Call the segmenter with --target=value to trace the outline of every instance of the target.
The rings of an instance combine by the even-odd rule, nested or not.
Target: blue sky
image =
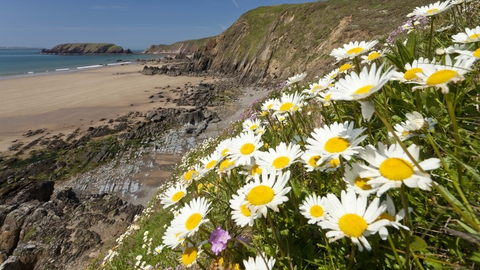
[[[58,44],[65,43],[87,42],[92,43],[99,42],[114,43],[124,48],[137,49],[144,49],[153,44],[171,44],[178,41],[214,36],[220,34],[239,18],[243,13],[260,6],[266,6],[289,3],[316,2],[304,0],[155,0],[128,1],[124,0],[100,1],[87,0],[81,1],[55,0],[0,0],[0,47],[10,47],[14,46],[50,48]]]

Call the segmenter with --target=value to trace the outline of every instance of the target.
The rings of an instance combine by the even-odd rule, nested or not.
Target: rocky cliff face
[[[208,41],[209,41],[214,37],[209,37],[197,40],[192,40],[180,41],[170,45],[162,44],[156,45],[152,45],[142,52],[144,54],[191,54],[199,50],[204,48]]]
[[[383,43],[390,32],[407,20],[406,15],[417,6],[426,5],[425,1],[416,0],[412,1],[382,1],[378,0],[356,1],[333,0],[293,5],[281,5],[257,8],[244,14],[230,27],[220,35],[210,40],[202,50],[196,52],[191,63],[183,66],[184,73],[189,72],[216,72],[237,76],[242,84],[280,82],[298,73],[307,72],[307,79],[311,79],[334,69],[334,58],[329,56],[330,52],[335,48],[340,47],[345,43],[356,40],[360,41],[378,39]]]
[[[69,55],[81,55],[102,54],[132,54],[131,50],[129,49],[124,50],[121,46],[118,46],[114,44],[89,43],[88,43],[75,43],[71,44],[61,44],[56,46],[51,49],[42,49],[41,54]]]

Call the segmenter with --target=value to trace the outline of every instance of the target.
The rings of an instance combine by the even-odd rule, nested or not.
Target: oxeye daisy
[[[308,219],[308,224],[315,224],[324,219],[327,212],[325,204],[326,199],[325,197],[321,197],[314,194],[313,194],[309,196],[305,198],[305,199],[300,206],[301,213],[304,217]]]
[[[276,260],[273,258],[269,258],[264,255],[266,254],[261,254],[263,255],[258,255],[254,258],[249,256],[248,260],[243,260],[245,270],[272,270]]]
[[[234,167],[235,169],[235,161],[231,159],[227,158],[225,159],[224,159],[219,163],[218,170],[219,173],[226,173],[228,174]]]
[[[465,32],[462,32],[452,36],[453,42],[458,43],[469,43],[476,42],[480,41],[480,26],[478,26],[472,29],[466,27]]]
[[[380,187],[377,193],[377,197],[392,188],[400,188],[402,183],[411,188],[417,187],[423,190],[429,190],[432,182],[429,174],[421,172],[419,168],[413,163],[398,143],[392,145],[388,148],[383,144],[379,142],[378,149],[371,145],[366,146],[364,151],[360,156],[371,165],[360,165],[365,170],[359,174],[363,178],[372,178],[367,183],[375,187]],[[436,169],[440,167],[440,160],[437,158],[430,158],[418,163],[424,171]],[[418,161],[420,150],[416,144],[411,144],[407,149],[413,158]]]
[[[243,130],[246,131],[256,131],[257,128],[261,128],[262,124],[260,120],[260,119],[257,118],[253,120],[249,119],[246,119],[242,124]]]
[[[350,70],[354,67],[352,63],[346,63],[342,65],[341,65],[338,70],[340,74],[341,73],[348,73],[346,72]]]
[[[422,57],[421,58],[414,60],[411,64],[409,63],[408,62],[405,66],[405,72],[394,72],[392,78],[391,76],[391,80],[397,80],[402,82],[406,82],[419,80],[417,73],[421,73],[423,72],[423,68],[428,66],[432,66],[435,64],[435,60],[430,61],[428,58],[424,58]]]
[[[246,201],[245,203],[246,197],[242,188],[237,193],[232,195],[232,199],[229,201],[231,210],[232,208],[231,216],[235,223],[241,227],[245,227],[247,224],[252,227],[256,218],[260,217],[261,213],[252,213],[248,207]]]
[[[313,97],[315,96],[319,93],[324,91],[330,86],[331,82],[332,81],[324,78],[321,79],[317,82],[319,83],[314,83],[310,84],[308,89],[303,90],[303,92],[311,97]]]
[[[209,211],[210,204],[205,198],[196,198],[191,201],[180,210],[178,216],[175,217],[171,225],[176,233],[180,233],[179,237],[189,237],[195,234],[196,231],[198,231],[200,225],[209,221],[206,216]]]
[[[340,61],[347,58],[353,59],[356,56],[363,54],[367,52],[375,46],[378,42],[377,40],[376,40],[368,42],[364,41],[359,42],[357,41],[348,43],[343,45],[343,48],[337,48],[333,50],[329,55],[335,57],[337,61]]]
[[[273,106],[272,109],[276,111],[275,114],[282,114],[288,112],[292,112],[296,111],[303,106],[303,97],[300,93],[294,92],[296,93],[290,94],[283,93],[281,98],[280,101]]]
[[[214,151],[214,152],[205,158],[200,159],[200,161],[203,165],[203,169],[205,172],[205,173],[210,171],[214,169],[217,164],[221,161],[222,157],[221,153],[216,151]]]
[[[288,167],[295,162],[299,158],[301,154],[301,150],[299,145],[291,143],[287,144],[282,141],[275,149],[271,148],[266,152],[261,152],[258,159],[257,163],[262,169],[269,170],[278,171]]]
[[[423,133],[429,132],[433,130],[435,124],[432,118],[425,118],[418,112],[414,111],[414,112],[406,114],[407,120],[404,122],[395,125],[395,132],[399,138],[403,141],[416,136],[422,136],[424,137]]]
[[[319,151],[306,151],[301,155],[301,159],[302,159],[307,172],[310,172],[316,170],[322,170],[322,169],[325,165],[326,160],[326,156],[319,153]]]
[[[327,92],[323,92],[318,94],[317,99],[317,100],[321,102],[323,106],[329,106],[331,103],[331,94],[329,90]]]
[[[440,88],[444,94],[449,93],[449,89],[447,84],[451,83],[455,83],[465,80],[463,75],[470,71],[471,66],[475,61],[475,59],[457,59],[454,65],[449,55],[446,55],[445,60],[445,65],[441,65],[437,64],[433,66],[428,66],[424,67],[422,73],[416,73],[420,80],[413,83],[420,84],[420,86],[412,87],[412,91],[431,87]]]
[[[340,72],[339,68],[337,68],[333,70],[329,73],[324,76],[324,79],[331,81],[335,79],[339,74]]]
[[[345,237],[349,237],[353,243],[357,245],[360,251],[363,251],[364,246],[369,252],[372,249],[366,237],[376,233],[383,227],[388,225],[389,221],[385,220],[376,221],[380,215],[385,211],[386,204],[379,205],[379,198],[375,198],[367,207],[367,196],[356,196],[355,192],[351,191],[346,192],[342,189],[341,194],[341,202],[334,194],[327,194],[326,206],[328,210],[325,220],[321,221],[319,225],[326,230],[331,230],[326,233],[326,237],[332,242]]]
[[[203,171],[199,164],[196,164],[187,171],[181,175],[181,182],[186,185],[190,185],[193,180],[197,180],[203,177],[204,172]]]
[[[164,208],[167,208],[173,205],[179,201],[187,194],[186,186],[181,184],[177,184],[177,185],[171,187],[166,190],[164,194],[160,197],[161,202],[164,206]]]
[[[452,5],[449,0],[443,2],[439,1],[435,3],[433,3],[427,6],[417,7],[415,8],[411,14],[418,16],[420,16],[427,17],[436,15],[447,10],[452,7]]]
[[[179,260],[182,264],[184,267],[189,268],[195,265],[199,256],[203,251],[200,246],[195,246],[190,244],[186,247],[182,247],[182,254]]]
[[[455,59],[458,61],[463,60],[474,59],[475,61],[480,59],[480,48],[479,48],[474,51],[462,50],[455,51],[459,53],[459,54]]]
[[[287,79],[286,86],[297,83],[301,81],[305,78],[307,74],[304,72],[305,73],[297,74]]]
[[[247,132],[244,132],[232,139],[231,145],[231,149],[229,149],[229,153],[230,153],[229,157],[233,160],[235,160],[237,166],[246,165],[253,163],[255,159],[257,159],[260,152],[259,150],[263,143],[260,136],[255,134],[252,130]]]
[[[347,160],[350,160],[352,156],[359,153],[359,150],[363,148],[357,144],[361,143],[367,136],[359,136],[366,128],[354,128],[354,123],[346,121],[345,123],[341,123],[335,122],[329,126],[325,126],[322,128],[316,128],[311,134],[311,138],[307,138],[306,146],[307,150],[318,153],[323,156],[324,155],[338,159],[340,155]]]
[[[261,110],[265,112],[269,112],[267,111],[272,110],[274,105],[280,102],[279,101],[279,100],[275,98],[272,99],[268,99],[262,103]]]
[[[261,176],[255,175],[253,178],[253,182],[248,183],[242,188],[245,195],[245,199],[243,203],[246,203],[248,208],[254,216],[260,213],[266,218],[267,212],[267,208],[269,208],[276,212],[280,211],[277,206],[289,200],[287,196],[284,196],[292,189],[289,187],[285,187],[290,177],[290,170],[284,173],[280,172],[276,173],[268,173],[264,170]]]
[[[222,157],[223,158],[224,158],[229,155],[229,150],[231,143],[232,139],[231,138],[227,138],[219,143],[216,148],[215,151],[220,153]]]
[[[390,66],[384,73],[383,70],[384,65],[381,65],[377,70],[375,62],[373,63],[369,71],[366,66],[359,74],[353,72],[338,81],[330,90],[331,98],[334,100],[353,100],[357,101],[361,104],[363,117],[367,120],[369,120],[373,114],[375,109],[372,101],[368,99],[371,95],[380,90],[383,86],[393,75],[393,71]]]
[[[181,236],[181,232],[177,232],[177,228],[173,227],[170,225],[165,232],[162,238],[163,244],[165,246],[169,247],[173,249],[180,245],[184,243],[185,238]]]
[[[395,229],[399,229],[400,227],[406,230],[411,230],[406,226],[403,225],[399,222],[405,217],[405,213],[404,209],[400,210],[397,214],[394,203],[390,196],[387,193],[386,198],[386,207],[387,205],[386,211],[379,216],[377,220],[379,220],[384,219],[389,221],[388,225],[394,227]],[[388,231],[386,227],[382,227],[379,232],[379,233],[383,240],[387,240],[386,239],[388,235]],[[409,211],[410,213],[413,209],[409,207]]]
[[[374,188],[367,182],[372,178],[364,178],[360,177],[360,174],[363,170],[358,163],[353,163],[352,166],[346,166],[345,172],[344,174],[343,181],[347,183],[347,190],[351,190],[360,195],[367,196],[377,192],[379,188]]]
[[[384,52],[382,51],[372,51],[367,55],[362,55],[361,57],[362,59],[361,64],[370,63],[384,56]]]

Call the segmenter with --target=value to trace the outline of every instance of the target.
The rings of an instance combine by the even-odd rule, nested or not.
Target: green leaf
[[[426,242],[421,238],[417,236],[415,236],[414,235],[413,240],[410,245],[411,249],[414,251],[418,251],[426,249],[428,246]]]
[[[473,252],[471,257],[468,259],[476,262],[479,262],[480,264],[480,252]]]

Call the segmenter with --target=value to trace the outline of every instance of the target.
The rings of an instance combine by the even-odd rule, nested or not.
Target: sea
[[[27,76],[33,76],[45,74],[54,74],[78,71],[86,69],[99,68],[116,65],[134,64],[136,59],[145,60],[161,58],[163,56],[157,55],[140,54],[142,50],[132,50],[133,54],[129,55],[52,55],[40,54],[41,49],[0,49],[0,80],[4,79]]]

